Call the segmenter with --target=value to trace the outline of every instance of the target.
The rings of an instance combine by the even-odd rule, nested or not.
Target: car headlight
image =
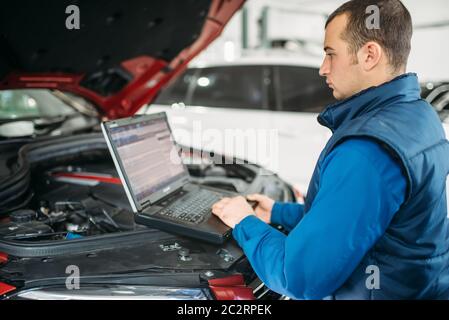
[[[208,289],[196,288],[157,287],[145,286],[113,285],[106,285],[104,286],[89,286],[74,290],[69,290],[64,287],[52,287],[26,290],[9,297],[9,299],[47,300],[136,300],[208,300],[213,298]]]

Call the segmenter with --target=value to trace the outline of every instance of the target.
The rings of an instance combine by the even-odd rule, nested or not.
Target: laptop
[[[187,169],[181,158],[180,150],[174,140],[165,112],[155,114],[135,116],[101,123],[102,130],[117,171],[134,214],[136,223],[217,244],[221,244],[230,237],[231,229],[211,212],[211,206],[222,198],[235,196],[235,193],[192,183]]]

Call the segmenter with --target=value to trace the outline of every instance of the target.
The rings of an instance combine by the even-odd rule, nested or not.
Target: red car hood
[[[134,0],[130,1],[106,0],[69,0],[47,1],[24,0],[4,2],[0,11],[0,90],[19,88],[45,88],[71,92],[83,96],[97,105],[101,114],[109,118],[117,118],[131,115],[138,111],[143,104],[150,103],[165,84],[184,70],[188,62],[220,35],[224,27],[236,11],[241,7],[245,0]],[[79,8],[79,29],[67,29],[66,22],[73,26],[74,12],[69,6],[74,4]]]

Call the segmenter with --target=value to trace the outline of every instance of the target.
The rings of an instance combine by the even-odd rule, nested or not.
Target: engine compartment
[[[26,168],[28,163],[27,173],[22,175],[29,178],[27,189],[24,203],[10,210],[7,215],[0,216],[0,241],[43,242],[80,239],[102,235],[147,230],[148,228],[135,223],[132,211],[105,144],[100,136],[92,134],[83,139],[78,139],[78,142],[66,138],[50,141],[42,141],[22,146],[19,151],[18,163]],[[288,187],[278,178],[255,165],[225,161],[222,156],[182,147],[182,159],[186,164],[193,182],[240,193],[258,192],[267,194],[277,200],[289,201]],[[223,160],[219,164],[215,163],[217,159]]]
[[[129,204],[102,136],[96,133],[82,135],[25,141],[0,143],[0,252],[8,256],[8,261],[0,266],[0,279],[22,290],[63,287],[67,276],[65,272],[68,265],[76,265],[82,271],[82,284],[95,286],[129,284],[143,284],[153,286],[208,287],[208,280],[240,273],[253,290],[256,299],[279,298],[279,295],[266,288],[257,277],[238,244],[232,238],[221,245],[211,244],[136,224]],[[291,187],[273,174],[256,165],[243,162],[230,161],[222,156],[183,147],[182,159],[186,164],[193,182],[244,194],[253,193],[263,193],[279,201],[295,201]]]

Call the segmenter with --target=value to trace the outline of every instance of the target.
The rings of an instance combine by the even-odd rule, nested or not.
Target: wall
[[[269,0],[249,0],[245,5],[248,11],[248,23],[249,47],[254,48],[260,46],[260,30],[258,22],[261,16],[262,8],[269,6],[268,21],[268,37],[273,38],[300,38],[316,44],[316,53],[321,54],[321,45],[323,40],[325,15],[330,13],[345,1],[339,0],[285,0],[281,1]],[[403,0],[411,14],[414,22],[414,35],[412,39],[412,51],[409,61],[408,71],[417,72],[422,80],[449,80],[449,25],[437,28],[423,28],[431,23],[444,22],[449,23],[449,0]],[[242,14],[238,13],[228,25],[222,35],[202,57],[222,58],[225,51],[229,52],[233,47],[235,55],[239,55],[241,47],[241,30]]]

